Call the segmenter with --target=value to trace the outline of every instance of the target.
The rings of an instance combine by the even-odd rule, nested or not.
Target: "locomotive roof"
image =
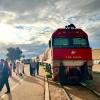
[[[87,34],[81,29],[68,29],[60,28],[56,30],[52,35],[52,37],[87,37]]]

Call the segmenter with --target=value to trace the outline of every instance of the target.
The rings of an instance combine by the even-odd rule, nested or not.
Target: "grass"
[[[45,70],[46,74],[47,79],[48,78],[52,78],[52,73],[48,72],[48,71],[45,66],[41,65],[41,67]]]
[[[49,72],[46,72],[46,76],[47,78],[51,78],[52,76],[53,75]]]
[[[97,75],[95,74],[100,75],[100,72],[95,71],[94,70],[93,75]]]

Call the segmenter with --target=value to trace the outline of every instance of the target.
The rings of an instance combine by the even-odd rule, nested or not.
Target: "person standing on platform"
[[[16,63],[16,75],[20,75],[19,74],[20,62],[18,60]]]
[[[1,91],[4,85],[6,85],[7,90],[8,91],[4,93],[6,94],[10,93],[10,91],[9,80],[8,79],[10,75],[11,77],[11,70],[10,70],[7,60],[6,62],[5,60],[3,69],[2,74],[2,80],[3,84],[2,82],[2,88],[0,90]]]
[[[34,75],[35,77],[36,72],[36,68],[37,64],[35,60],[35,58],[33,62],[32,60],[32,75]]]
[[[25,74],[24,68],[25,66],[23,61],[21,62],[22,64],[22,74]]]
[[[2,90],[3,80],[3,75],[2,74],[4,65],[4,61],[5,60],[1,59],[0,66],[0,92]]]
[[[22,60],[20,63],[20,74],[21,76],[24,75],[24,64]]]
[[[12,72],[13,64],[11,63],[10,62],[9,67],[11,71],[11,75],[12,77]]]
[[[32,66],[32,60],[31,60],[29,65],[30,67],[30,75],[31,77],[33,73]]]
[[[16,64],[14,60],[13,67],[13,72],[15,72],[16,66]]]
[[[39,74],[39,61],[37,60],[36,68],[37,74],[38,76]]]

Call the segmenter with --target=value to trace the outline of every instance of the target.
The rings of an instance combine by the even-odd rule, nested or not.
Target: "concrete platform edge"
[[[45,78],[45,100],[50,100],[49,89],[48,85],[48,81],[46,77]]]

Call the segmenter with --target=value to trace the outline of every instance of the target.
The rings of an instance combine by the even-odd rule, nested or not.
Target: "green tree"
[[[8,59],[12,60],[10,61],[20,60],[20,59],[22,56],[22,52],[20,48],[18,47],[15,48],[11,47],[9,48],[7,48],[8,53],[7,54]]]

